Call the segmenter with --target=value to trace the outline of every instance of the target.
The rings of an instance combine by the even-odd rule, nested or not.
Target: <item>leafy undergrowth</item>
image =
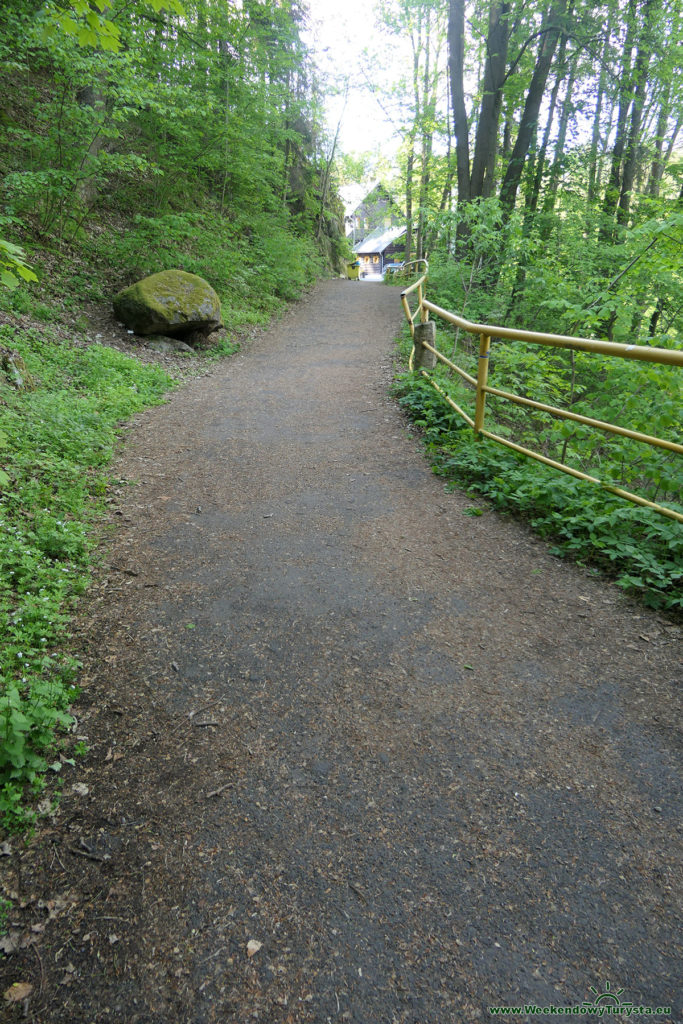
[[[148,275],[165,269],[179,269],[202,276],[219,294],[228,339],[241,334],[245,328],[265,325],[324,273],[324,263],[314,242],[296,235],[275,217],[256,219],[246,225],[220,217],[215,210],[205,209],[151,216],[138,214],[127,221],[109,210],[91,232],[67,244],[54,239],[55,250],[37,248],[29,257],[40,279],[37,285],[0,294],[0,304],[16,315],[28,312],[33,319],[48,322],[60,321],[83,331],[88,328],[83,304],[109,304],[117,291]]]
[[[476,439],[471,429],[450,409],[424,378],[409,374],[400,375],[394,387],[399,403],[421,429],[434,471],[448,480],[449,485],[485,496],[495,508],[523,516],[538,533],[552,543],[551,552],[606,571],[624,591],[639,597],[645,604],[675,613],[683,612],[683,532],[679,524],[655,512],[631,504],[598,487],[546,467],[506,449],[492,441]],[[672,504],[680,512],[683,506]]]
[[[73,723],[68,710],[76,695],[77,662],[67,652],[69,623],[76,601],[88,585],[93,543],[89,532],[103,502],[107,481],[105,468],[113,453],[120,422],[141,408],[160,402],[174,382],[159,366],[146,366],[116,350],[99,345],[83,346],[46,325],[22,330],[6,324],[0,326],[0,347],[20,353],[34,382],[34,390],[15,390],[0,373],[0,637],[0,818],[9,830],[25,826],[34,816],[35,795],[43,789],[47,766],[58,772],[64,734]]]
[[[243,225],[206,210],[168,214],[155,217],[137,215],[120,230],[109,231],[93,240],[92,254],[119,268],[122,286],[148,274],[166,269],[182,269],[205,278],[220,295],[224,322],[229,332],[245,326],[265,324],[286,303],[298,298],[305,287],[323,272],[322,260],[313,242],[297,236],[274,216],[253,218]]]

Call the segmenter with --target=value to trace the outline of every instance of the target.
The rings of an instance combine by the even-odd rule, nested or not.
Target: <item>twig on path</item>
[[[66,873],[67,869],[60,857],[56,845],[57,841],[53,839],[53,849],[52,851],[54,856],[55,856],[63,870],[64,870]]]
[[[44,990],[45,986],[45,972],[42,960],[36,945],[32,943],[31,947],[35,953],[36,957],[37,957],[40,969],[40,994],[42,994]]]
[[[348,881],[349,888],[361,899],[363,903],[367,903],[367,896],[363,893],[361,889],[354,884]]]
[[[217,725],[221,723],[192,723],[195,716],[213,707],[220,702],[221,698],[216,698],[216,699],[189,712],[187,717],[188,717],[191,723],[199,726],[203,724],[213,724]],[[173,735],[181,728],[185,721],[185,716],[183,715],[178,722],[170,732],[169,735]]]
[[[228,782],[214,790],[206,794],[206,799],[218,796],[225,790],[229,788],[232,788],[233,784],[232,782]]]
[[[216,698],[216,699],[193,710],[189,712],[188,716],[191,720],[197,715],[202,712],[211,708],[218,704],[221,698]]]
[[[107,856],[102,856],[88,852],[88,851],[79,849],[74,847],[70,847],[69,850],[72,854],[78,855],[97,862],[103,862],[110,858]]]
[[[101,855],[90,850],[84,840],[80,839],[80,848],[76,847],[69,847],[69,852],[97,862],[104,862],[111,859],[111,855],[107,853]]]
[[[225,946],[221,946],[211,954],[200,962],[198,966],[202,966],[217,956],[228,948]]]

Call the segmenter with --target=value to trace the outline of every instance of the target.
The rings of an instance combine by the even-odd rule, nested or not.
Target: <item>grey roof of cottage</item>
[[[380,183],[379,179],[370,185],[354,184],[343,186],[339,189],[339,194],[344,204],[344,208],[345,217],[349,217],[361,206],[363,202],[377,187]]]
[[[406,225],[397,227],[385,228],[383,227],[375,230],[360,242],[353,247],[353,251],[357,254],[378,253],[384,252],[385,249],[404,234],[406,230]]]

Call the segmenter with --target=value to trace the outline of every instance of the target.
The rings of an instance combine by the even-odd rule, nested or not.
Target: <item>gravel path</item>
[[[128,434],[111,521],[118,524],[81,627],[86,653],[79,728],[92,746],[83,770],[67,779],[60,813],[28,845],[0,863],[13,876],[27,944],[1,963],[2,981],[33,984],[31,999],[8,1010],[12,1021],[156,1024],[262,1021],[283,1024],[457,1024],[490,1019],[489,1005],[579,1006],[584,1000],[675,1007],[667,1019],[681,1022],[680,749],[676,732],[681,631],[667,620],[627,602],[612,586],[554,558],[523,526],[489,511],[477,518],[463,514],[473,500],[446,492],[424,462],[418,441],[387,394],[392,344],[402,314],[396,289],[332,280],[210,377],[188,383],[167,405],[140,416]]]

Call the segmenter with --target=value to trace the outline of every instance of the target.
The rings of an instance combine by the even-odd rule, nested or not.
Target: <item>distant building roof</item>
[[[343,186],[339,189],[339,194],[342,199],[345,208],[344,212],[346,217],[350,217],[361,204],[364,198],[372,192],[377,183],[371,186],[359,184],[354,184]]]
[[[375,253],[382,253],[393,242],[400,238],[406,231],[406,225],[387,228],[382,227],[377,229],[353,247],[353,251],[358,254]]]

